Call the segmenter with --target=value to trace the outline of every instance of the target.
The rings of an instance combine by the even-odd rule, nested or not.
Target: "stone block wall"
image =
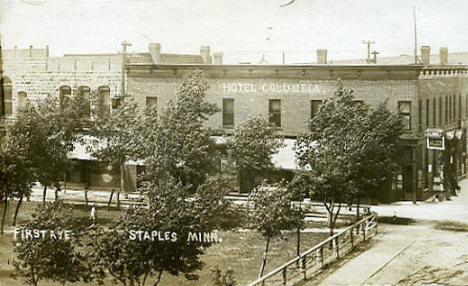
[[[120,94],[121,70],[121,56],[116,54],[112,55],[80,56],[48,57],[48,49],[8,49],[2,51],[3,73],[3,77],[8,77],[12,81],[13,115],[18,112],[18,103],[17,96],[19,92],[26,92],[28,100],[34,100],[40,99],[48,95],[58,96],[60,87],[65,85],[76,89],[82,86],[86,86],[90,87],[92,91],[97,89],[102,86],[109,86],[111,98]]]

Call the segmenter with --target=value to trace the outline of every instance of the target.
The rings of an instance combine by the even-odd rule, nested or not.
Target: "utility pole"
[[[414,63],[417,64],[418,64],[417,46],[417,36],[416,19],[416,13],[415,6],[413,6],[413,11],[414,29]]]
[[[373,41],[367,40],[369,41],[363,41],[362,43],[367,45],[367,63],[371,63],[370,54],[371,54],[370,49],[371,45],[376,43]]]
[[[122,44],[123,51],[122,52],[122,61],[121,80],[121,97],[124,97],[125,95],[125,74],[126,70],[125,67],[127,59],[127,47],[132,45],[131,44],[131,43],[127,41],[123,41]]]
[[[380,53],[374,50],[372,53],[373,57],[372,63],[373,62],[375,64],[377,64],[377,55]]]

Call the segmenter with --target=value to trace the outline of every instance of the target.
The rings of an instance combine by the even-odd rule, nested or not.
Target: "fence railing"
[[[377,213],[370,213],[369,215],[306,251],[302,253],[297,257],[289,261],[251,283],[247,286],[264,285],[293,285],[298,282],[312,276],[327,265],[337,260],[352,251],[356,245],[373,237],[377,232]]]

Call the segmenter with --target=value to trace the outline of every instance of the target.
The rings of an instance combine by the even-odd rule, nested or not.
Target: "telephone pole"
[[[371,63],[370,54],[371,54],[370,49],[371,45],[376,43],[373,41],[367,40],[369,41],[363,41],[362,43],[367,45],[367,63]]]
[[[122,54],[122,61],[121,80],[121,97],[124,97],[125,95],[125,74],[126,70],[125,67],[127,59],[127,47],[132,45],[131,44],[131,43],[127,41],[123,41],[122,44],[121,43],[123,49]]]
[[[413,6],[413,11],[414,29],[414,63],[417,64],[418,64],[417,46],[417,36],[416,19],[416,13],[415,6]]]

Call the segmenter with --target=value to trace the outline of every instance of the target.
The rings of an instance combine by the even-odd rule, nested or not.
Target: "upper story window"
[[[398,104],[398,112],[402,119],[404,128],[406,130],[411,130],[411,101],[399,101]]]
[[[318,113],[321,103],[322,105],[322,100],[311,100],[311,118],[315,117]]]
[[[7,77],[5,77],[1,79],[1,89],[0,93],[1,97],[0,98],[1,100],[0,105],[1,103],[0,115],[4,115],[9,116],[7,115],[12,115],[12,84],[11,80]]]
[[[157,107],[157,97],[146,97],[146,106],[149,107]]]
[[[110,91],[109,87],[105,86],[98,88],[99,104],[100,109],[99,111],[99,115],[101,118],[105,118],[110,116],[111,99],[110,98]]]
[[[443,126],[442,119],[442,111],[443,113],[442,104],[442,97],[439,97],[439,125],[442,126]]]
[[[449,115],[448,117],[449,112],[448,101],[448,96],[445,96],[445,124],[447,125],[449,122]]]
[[[269,100],[269,123],[277,125],[275,126],[277,127],[281,127],[281,100],[277,99],[271,100]]]
[[[87,103],[86,107],[83,107],[87,109],[83,112],[87,118],[89,118],[91,113],[89,103],[91,90],[90,87],[86,86],[82,86],[78,88],[78,93],[80,97],[84,98]]]
[[[66,105],[67,101],[71,96],[71,87],[67,86],[61,86],[59,89],[59,97],[60,105],[62,108]]]
[[[422,126],[422,100],[419,100],[418,103],[418,128],[419,132],[421,132],[423,127]]]
[[[223,101],[223,110],[222,108],[223,116],[223,123],[222,121],[223,127],[233,127],[234,125],[234,99],[230,98],[224,98]]]
[[[430,106],[429,99],[426,99],[426,128],[429,128],[430,126]]]
[[[23,91],[19,91],[17,97],[17,111],[19,111],[23,109],[25,107],[27,98],[27,93]]]

